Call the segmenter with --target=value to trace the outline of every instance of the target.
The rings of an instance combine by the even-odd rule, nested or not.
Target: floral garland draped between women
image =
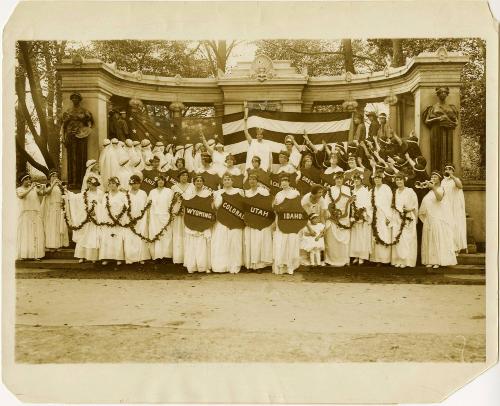
[[[109,194],[106,194],[105,203],[107,213],[111,219],[111,221],[98,221],[95,217],[95,202],[93,202],[90,209],[86,190],[83,195],[85,210],[87,214],[85,219],[78,225],[71,225],[67,214],[66,203],[63,199],[63,209],[65,221],[69,229],[76,231],[81,229],[84,225],[90,221],[97,226],[106,226],[110,227],[117,226],[128,228],[137,236],[149,243],[154,243],[160,239],[168,227],[179,213],[180,212],[174,213],[173,209],[176,203],[182,198],[179,193],[174,193],[173,198],[168,210],[169,216],[169,220],[165,225],[156,235],[151,238],[145,236],[135,230],[135,227],[138,221],[143,218],[146,212],[152,204],[149,201],[138,216],[133,217],[131,213],[131,204],[130,193],[126,191],[127,205],[124,205],[116,217],[111,212],[111,208],[109,200]],[[121,225],[120,220],[126,213],[129,218],[129,222]]]
[[[333,207],[334,208],[330,210],[332,222],[338,227],[342,229],[352,229],[352,223],[345,225],[340,222],[340,219],[348,217],[348,212],[351,204],[347,204],[344,212],[340,209],[336,207],[336,204],[340,199],[342,195],[348,196],[340,192],[337,198],[338,199],[334,199],[332,193],[330,188],[328,191]]]
[[[414,221],[411,218],[406,216],[406,211],[400,211],[396,208],[395,201],[396,193],[393,193],[391,208],[395,210],[398,214],[401,220],[400,228],[394,240],[389,243],[383,240],[380,236],[377,227],[377,208],[375,204],[375,187],[373,187],[371,195],[371,202],[373,209],[373,219],[371,224],[373,236],[378,244],[388,247],[396,245],[399,243],[404,227],[412,221]]]

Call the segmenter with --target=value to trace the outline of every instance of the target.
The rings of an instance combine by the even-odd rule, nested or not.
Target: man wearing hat
[[[125,141],[129,136],[129,131],[126,119],[126,112],[125,110],[121,110],[119,116],[117,117],[115,130],[116,132],[116,138],[121,141]]]
[[[61,131],[63,138],[63,142],[67,149],[68,181],[70,187],[75,187],[80,185],[84,175],[85,169],[85,163],[87,159],[87,148],[88,136],[92,135],[91,127],[93,126],[94,122],[92,115],[89,111],[81,107],[82,96],[78,93],[72,93],[69,99],[73,102],[73,106],[63,113]]]
[[[151,169],[147,169],[143,170],[142,175],[143,180],[141,185],[141,189],[145,191],[147,194],[156,187],[156,179],[161,175],[160,168],[160,158],[155,154],[149,162]]]

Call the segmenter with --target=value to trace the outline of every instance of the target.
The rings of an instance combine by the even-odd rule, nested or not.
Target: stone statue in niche
[[[63,142],[67,150],[68,178],[68,183],[70,187],[78,187],[81,183],[86,169],[88,137],[93,135],[92,126],[95,124],[91,112],[80,106],[82,99],[81,93],[74,93],[69,97],[74,105],[63,113],[61,131]]]
[[[424,123],[431,129],[430,139],[431,151],[431,170],[442,170],[444,164],[448,162],[453,162],[453,134],[458,122],[458,117],[459,113],[457,107],[451,104],[446,103],[446,99],[449,94],[449,88],[445,86],[436,88],[436,94],[439,100],[438,102],[426,108],[423,114]]]

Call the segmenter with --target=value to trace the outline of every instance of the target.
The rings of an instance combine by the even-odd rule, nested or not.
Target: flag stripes
[[[299,145],[304,143],[303,134],[305,129],[311,142],[316,145],[321,145],[323,140],[327,143],[338,143],[347,141],[352,123],[351,113],[347,112],[333,113],[287,113],[250,110],[247,123],[250,134],[254,137],[256,128],[264,128],[264,138],[270,145],[273,155],[273,161],[277,162],[277,154],[284,149],[284,140],[287,134],[291,134]],[[245,162],[248,145],[244,132],[244,112],[222,116],[222,128],[225,150],[235,156],[237,164]]]

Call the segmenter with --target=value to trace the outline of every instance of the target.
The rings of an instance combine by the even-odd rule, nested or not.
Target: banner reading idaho
[[[308,220],[307,215],[301,204],[301,197],[297,196],[296,198],[290,199],[286,199],[280,204],[274,207],[278,217],[278,227],[280,231],[286,234],[297,233],[306,226]]]
[[[274,222],[275,214],[272,205],[273,196],[265,196],[258,194],[252,197],[246,197],[244,200],[245,203],[244,208],[245,208],[244,217],[245,222],[248,227],[260,230],[270,226]]]
[[[195,197],[183,201],[184,213],[184,220],[185,226],[192,230],[202,232],[212,227],[215,222],[215,212],[212,206],[213,196],[204,197],[196,196]]]

